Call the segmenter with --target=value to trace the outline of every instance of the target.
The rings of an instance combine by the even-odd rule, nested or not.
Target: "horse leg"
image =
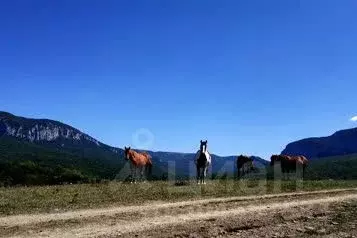
[[[130,179],[130,183],[133,183],[134,179],[134,168],[133,164],[130,164],[130,170],[131,174]]]
[[[200,168],[200,174],[199,172],[200,176],[200,184],[203,184],[203,168]]]
[[[140,176],[141,168],[140,167],[136,167],[136,178],[135,183],[139,183],[140,181]]]
[[[131,183],[134,183],[135,181],[135,168],[133,165],[132,170]]]
[[[142,175],[141,173],[143,183],[145,180],[145,176],[146,166],[147,165],[143,166],[142,171]]]
[[[205,169],[204,174],[205,183],[206,185],[206,181],[208,170],[209,165],[207,165]]]
[[[199,184],[199,175],[200,169],[199,171],[199,167],[197,164],[196,170],[197,168],[196,175],[197,184]]]
[[[145,183],[148,179],[149,174],[149,170],[148,166],[145,166],[143,171],[144,177],[144,181]],[[146,177],[145,175],[146,172]]]
[[[141,182],[143,181],[143,170],[144,166],[140,166],[142,167],[139,167],[138,171],[139,169],[139,176],[138,181]]]
[[[200,171],[201,173],[200,168],[197,164],[197,184],[200,184]]]
[[[200,184],[203,184],[203,168],[200,168]]]
[[[285,180],[286,175],[286,171],[284,167],[283,167],[281,171],[282,171],[282,180]]]
[[[145,180],[145,171],[147,170],[147,166],[146,165],[142,167],[141,174],[142,181],[145,182],[146,178]]]
[[[203,184],[204,180],[204,176],[203,178],[204,172],[204,168],[200,168],[200,184]]]
[[[137,168],[138,167],[134,166],[134,171],[133,182],[136,183],[137,181],[136,182],[137,178]]]
[[[287,180],[289,181],[291,178],[291,171],[289,168],[287,171]]]
[[[136,170],[136,183],[139,183],[140,181],[140,172],[141,168],[139,167],[137,167]]]
[[[203,173],[203,184],[206,184],[206,181],[205,180],[207,175],[207,171],[208,167],[205,167]]]

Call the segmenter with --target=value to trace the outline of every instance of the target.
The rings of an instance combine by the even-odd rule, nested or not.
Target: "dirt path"
[[[260,196],[238,197],[209,199],[171,203],[156,203],[140,206],[118,207],[103,209],[84,210],[55,214],[19,215],[0,218],[0,236],[9,237],[104,237],[133,236],[145,237],[149,236],[156,237],[171,237],[180,236],[187,237],[193,234],[199,237],[209,237],[216,236],[229,237],[231,230],[234,234],[242,230],[249,231],[262,229],[275,222],[268,219],[271,215],[294,211],[295,216],[305,216],[306,209],[311,209],[315,211],[330,211],[330,204],[340,204],[344,202],[357,201],[357,189],[339,189],[335,190],[268,195]],[[240,225],[244,223],[255,224],[258,220],[259,225],[242,229],[227,229],[239,220]],[[219,233],[223,228],[223,234]],[[301,224],[297,221],[296,226]],[[202,230],[197,233],[197,229]],[[264,234],[268,234],[265,230]]]

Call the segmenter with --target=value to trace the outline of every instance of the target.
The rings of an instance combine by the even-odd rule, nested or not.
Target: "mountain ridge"
[[[352,128],[339,130],[333,133],[328,136],[316,137],[311,137],[302,139],[289,143],[281,153],[282,154],[292,155],[295,154],[301,154],[313,160],[320,158],[341,155],[345,155],[357,153],[357,126]]]
[[[36,118],[38,119],[33,118],[18,116],[8,112],[2,111],[0,111],[0,123],[4,121],[2,120],[7,117],[4,116],[10,116],[12,120],[13,119],[22,119],[37,122],[35,123],[43,122],[48,123],[59,124],[60,126],[67,127],[74,131],[76,133],[78,133],[87,137],[90,138],[90,141],[95,141],[95,142],[98,146],[102,146],[109,147],[109,148],[123,151],[123,149],[119,147],[112,146],[105,143],[101,142],[93,137],[80,130],[65,123],[58,121],[50,119],[42,118]],[[174,151],[152,150],[146,150],[138,148],[133,148],[133,149],[141,151],[146,151],[155,154],[167,153],[181,155],[193,155],[197,152],[184,152]],[[218,158],[223,158],[227,157],[238,156],[239,155],[225,155],[211,154],[214,156]],[[0,136],[2,135],[1,132],[1,124],[0,127]],[[9,134],[13,136],[14,136],[14,133],[7,133]],[[17,137],[24,138],[20,136],[19,136],[15,136]],[[262,158],[258,156],[254,157],[260,158]],[[18,130],[19,128],[14,128],[17,129]]]
[[[93,137],[71,126],[64,123],[49,119],[36,119],[23,117],[19,117],[13,114],[5,112],[0,112],[0,181],[2,176],[10,176],[14,167],[21,171],[22,174],[31,174],[33,172],[31,168],[35,167],[37,172],[36,176],[42,176],[40,171],[47,171],[50,177],[63,177],[63,172],[67,176],[74,177],[78,179],[97,177],[111,179],[113,176],[122,178],[128,175],[128,169],[125,170],[128,162],[124,160],[123,156],[124,152],[122,148],[114,147],[101,142]],[[154,164],[153,171],[154,177],[158,179],[165,178],[172,176],[184,178],[195,176],[194,159],[196,151],[193,153],[172,152],[137,149],[139,151],[145,151],[152,155]],[[213,174],[234,174],[236,169],[236,156],[221,156],[212,154],[212,165],[208,171]],[[259,157],[255,156],[254,158],[258,167],[263,168],[269,163]],[[2,166],[8,169],[7,175],[2,175],[1,168],[1,163],[6,163]],[[25,178],[21,180],[11,177],[11,181],[16,180],[16,183],[27,183]]]
[[[67,124],[57,121],[49,119],[36,119],[17,116],[8,112],[0,111],[0,136],[4,135],[4,134],[22,139],[27,139],[31,141],[53,141],[61,137],[67,139],[73,139],[78,141],[83,139],[90,142],[97,144],[97,146],[104,145],[104,143],[102,143],[85,133]]]

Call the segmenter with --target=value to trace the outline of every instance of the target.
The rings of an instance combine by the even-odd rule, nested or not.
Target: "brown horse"
[[[137,152],[133,150],[129,147],[125,147],[124,150],[124,155],[126,160],[130,160],[131,176],[131,182],[136,182],[136,176],[138,168],[140,171],[140,179],[142,180],[143,178],[145,169],[147,169],[147,175],[151,177],[152,167],[152,162],[151,158],[153,158],[146,152]]]
[[[306,168],[308,164],[308,159],[304,156],[298,156],[278,155],[272,155],[270,165],[273,166],[276,164],[280,163],[281,170],[283,174],[283,177],[286,173],[288,177],[289,172],[296,172],[299,167],[302,169],[302,177],[304,177]]]
[[[241,156],[238,156],[236,161],[237,163],[237,167],[238,177],[239,179],[241,175],[240,171],[242,170],[242,175],[243,175],[250,172],[250,171],[254,170],[253,158],[243,155],[239,155]]]

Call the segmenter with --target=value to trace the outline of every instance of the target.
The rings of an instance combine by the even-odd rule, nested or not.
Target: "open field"
[[[302,181],[298,182],[292,181],[250,180],[210,180],[206,186],[200,186],[186,182],[181,183],[165,182],[161,181],[138,184],[131,184],[115,182],[111,182],[104,184],[79,184],[73,185],[51,186],[18,187],[14,188],[0,188],[0,216],[4,216],[16,214],[51,212],[60,212],[70,210],[107,207],[110,206],[133,205],[143,204],[154,201],[161,201],[165,202],[190,200],[219,197],[241,196],[252,195],[260,195],[285,192],[310,191],[316,190],[357,187],[357,180],[338,180]]]
[[[357,188],[349,188],[347,189],[334,189],[305,192],[282,193],[276,194],[197,199],[178,202],[154,202],[133,206],[113,206],[97,209],[84,209],[59,213],[51,213],[20,215],[13,215],[0,217],[0,237],[7,237],[311,237],[323,236],[328,237],[354,237],[357,233],[356,229],[357,223]]]

